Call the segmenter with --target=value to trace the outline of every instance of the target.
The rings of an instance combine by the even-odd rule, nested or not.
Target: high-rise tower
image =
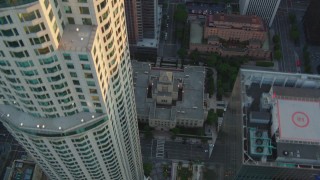
[[[255,15],[260,16],[264,21],[265,19],[266,24],[270,27],[272,24],[281,0],[239,0],[240,14],[243,15]]]
[[[162,11],[161,6],[158,5],[158,0],[125,0],[126,15],[128,36],[130,47],[130,52],[133,57],[140,59],[148,59],[157,57],[157,50],[159,42],[160,30],[159,31],[160,26],[161,18]]]
[[[124,4],[124,0],[19,0],[13,1],[0,1],[0,118],[2,122],[11,133],[23,146],[42,168],[51,179],[112,179],[139,180],[143,179],[143,172],[132,80],[132,75],[127,36]]]

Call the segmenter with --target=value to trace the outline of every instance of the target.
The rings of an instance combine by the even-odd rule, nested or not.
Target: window
[[[101,104],[99,103],[94,103],[94,106],[97,107],[101,107]]]
[[[93,79],[93,77],[92,73],[84,73],[85,77],[85,78],[92,79]]]
[[[1,16],[3,17],[0,17],[0,25],[4,25],[9,23],[8,22],[5,16]]]
[[[21,40],[17,41],[4,41],[4,42],[7,47],[17,48],[15,47],[23,47],[24,45],[23,41]]]
[[[66,53],[63,53],[63,56],[65,60],[71,60],[71,55]]]
[[[92,25],[92,22],[90,18],[82,18],[82,21],[83,25]]]
[[[14,36],[14,32],[10,29],[6,30],[1,30],[1,34],[0,35],[3,36],[1,35],[6,36],[8,37],[9,36]]]
[[[74,65],[70,63],[67,63],[67,68],[70,69],[74,69]]]
[[[93,81],[87,81],[87,85],[90,86],[95,86],[95,82]]]
[[[14,57],[21,58],[25,57],[29,57],[29,53],[27,51],[13,52],[10,51],[11,56]]]
[[[38,74],[37,70],[32,70],[28,71],[21,71],[21,74],[25,76],[33,76],[38,75]]]
[[[52,8],[49,13],[50,22],[51,21],[53,20],[53,15]]]
[[[61,68],[60,65],[55,66],[50,68],[45,68],[44,71],[46,74],[49,73],[53,73],[58,71],[62,69]]]
[[[48,64],[50,64],[57,61],[58,60],[57,56],[55,56],[47,58],[39,59],[41,65]]]
[[[41,16],[39,10],[35,10],[37,11],[33,11],[28,13],[19,13],[18,16],[21,22],[27,21],[31,21],[37,18],[40,18]]]
[[[81,88],[76,88],[76,92],[81,93],[83,92]]]
[[[4,60],[0,60],[0,66],[11,66],[9,62],[10,61]]]
[[[59,19],[61,19],[62,15],[60,10],[59,8],[58,15]]]
[[[78,0],[78,3],[87,3],[87,0]]]
[[[70,72],[70,76],[73,77],[77,77],[77,74],[74,72]]]
[[[72,10],[70,6],[64,6],[65,13],[68,14],[72,14]]]
[[[80,85],[80,82],[77,80],[73,80],[73,84],[76,85]]]
[[[83,70],[91,70],[91,68],[89,64],[83,64],[81,65]]]
[[[34,33],[36,33],[42,30],[45,30],[46,29],[44,24],[42,23],[32,26],[25,26],[24,29],[27,34]]]
[[[79,99],[80,99],[84,100],[85,98],[85,96],[83,95],[78,95]]]
[[[89,8],[87,7],[79,7],[80,13],[81,14],[90,14]]]
[[[19,67],[25,68],[34,66],[33,62],[31,61],[33,60],[28,60],[30,61],[18,62],[16,60],[16,65]]]
[[[97,96],[93,96],[90,98],[94,101],[99,101],[99,97]]]
[[[82,107],[83,106],[87,106],[87,103],[85,102],[81,102]]]
[[[49,77],[47,78],[49,82],[53,82],[58,81],[64,78],[64,75],[62,74],[52,77]]]
[[[91,95],[92,94],[97,94],[97,90],[95,89],[89,89]]]
[[[58,5],[58,1],[56,0],[54,0],[55,7],[59,6]]]
[[[68,23],[71,24],[75,24],[74,18],[70,17],[66,18],[68,19]]]
[[[81,62],[82,61],[88,61],[88,56],[86,55],[78,55]]]
[[[35,53],[38,55],[43,55],[49,53],[50,51],[49,47],[47,47],[43,48],[35,49]]]
[[[49,5],[49,0],[44,0],[44,3],[47,10]]]
[[[30,42],[32,45],[37,44],[41,44],[45,42],[50,41],[50,39],[47,33],[45,36],[42,36],[38,38],[29,38]]]

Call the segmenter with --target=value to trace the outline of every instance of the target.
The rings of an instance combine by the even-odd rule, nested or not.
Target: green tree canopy
[[[187,50],[185,48],[181,48],[178,50],[178,54],[181,59],[185,59],[185,58],[187,54]]]
[[[175,10],[174,17],[175,21],[179,22],[180,23],[185,23],[187,19],[188,15],[186,7],[184,4],[178,4]]]
[[[214,67],[217,63],[218,59],[216,54],[212,53],[211,53],[207,60],[207,65],[210,67]]]
[[[278,60],[282,59],[282,54],[280,50],[276,50],[275,52],[274,50],[274,57],[277,61]]]
[[[152,169],[152,164],[150,163],[144,163],[143,165],[144,173],[147,177],[150,176]]]
[[[276,35],[273,36],[273,41],[275,44],[280,43],[280,36],[276,34]]]
[[[297,20],[296,17],[295,13],[290,13],[289,16],[289,20],[291,24],[295,24]]]
[[[218,120],[218,115],[213,111],[215,110],[210,109],[212,110],[209,110],[207,118],[207,122],[210,126],[211,125],[217,124]]]
[[[171,130],[174,135],[176,135],[180,133],[180,129],[176,127],[172,129]]]

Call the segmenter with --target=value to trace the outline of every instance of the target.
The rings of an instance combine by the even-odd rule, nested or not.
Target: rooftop
[[[79,128],[86,127],[100,121],[100,120],[108,115],[102,114],[85,112],[81,112],[71,116],[55,118],[41,118],[35,117],[24,112],[18,110],[14,107],[10,105],[0,105],[0,120],[6,123],[10,124],[14,127],[20,130],[32,133],[41,133],[49,135],[50,134],[60,134],[74,131]]]
[[[231,26],[235,28],[245,28],[248,30],[259,30],[263,31],[265,30],[263,21],[262,20],[260,17],[252,15],[241,15],[227,14],[220,13],[216,14],[208,15],[207,20],[208,26]]]
[[[158,47],[158,41],[157,39],[153,39],[143,38],[142,40],[137,42],[137,46],[146,47],[151,47],[155,48]]]
[[[320,111],[319,107],[320,103],[319,99],[320,91],[315,89],[287,88],[289,87],[273,87],[273,98],[276,100],[275,104],[277,116],[275,118],[279,122],[274,122],[273,126],[279,126],[279,140],[289,140],[309,142],[320,142],[320,118]],[[310,98],[316,98],[313,100]]]
[[[175,117],[180,118],[190,118],[199,119],[204,118],[204,109],[203,105],[204,93],[204,87],[205,71],[203,67],[186,66],[183,71],[170,71],[173,75],[173,79],[183,79],[183,92],[184,90],[182,101],[177,101],[175,107],[171,107],[171,109],[159,107],[156,106],[154,100],[150,98],[147,98],[147,90],[149,82],[150,77],[158,78],[161,72],[169,71],[170,70],[152,69],[148,63],[134,61],[132,64],[133,70],[133,75],[135,90],[135,94],[137,110],[139,116],[141,116],[164,117],[169,120]]]
[[[320,76],[314,75],[298,74],[267,71],[261,71],[245,69],[241,69],[241,89],[240,94],[243,106],[243,132],[247,129],[255,129],[262,132],[267,132],[266,137],[262,138],[260,142],[252,142],[252,134],[245,133],[243,138],[247,137],[251,138],[248,144],[243,144],[244,158],[243,163],[251,164],[250,160],[255,161],[254,164],[260,164],[266,166],[285,166],[291,163],[290,167],[297,167],[301,165],[309,165],[309,167],[320,164],[319,156],[320,144],[320,107]],[[261,155],[263,151],[263,147],[255,149],[260,155],[249,149],[257,143],[256,147],[260,147],[266,141],[271,141],[269,148],[273,149],[269,155]],[[245,154],[249,151],[251,153]]]
[[[71,24],[67,25],[66,26],[64,30],[63,35],[60,42],[59,47],[60,50],[73,51],[89,51],[92,47],[92,46],[97,28],[96,26],[86,25],[69,25]]]

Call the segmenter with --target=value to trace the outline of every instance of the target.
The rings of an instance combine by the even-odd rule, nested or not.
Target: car
[[[169,25],[167,23],[166,27],[168,28]]]

